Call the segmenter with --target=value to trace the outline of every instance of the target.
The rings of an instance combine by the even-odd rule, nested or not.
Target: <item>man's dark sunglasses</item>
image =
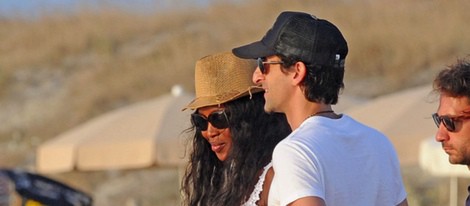
[[[193,124],[200,131],[206,131],[208,127],[208,122],[210,122],[212,126],[213,126],[219,129],[224,129],[229,127],[229,121],[227,115],[224,110],[219,110],[211,113],[207,118],[204,116],[196,112],[192,114],[191,115],[191,120]]]
[[[431,115],[437,127],[439,128],[440,124],[442,123],[449,132],[455,132],[456,130],[456,124],[461,122],[464,120],[470,119],[470,116],[458,116],[454,117],[446,116],[440,116],[436,113],[435,113]]]
[[[261,57],[257,59],[257,63],[260,70],[262,74],[266,74],[266,71],[267,73],[265,66],[264,68],[264,64],[281,64],[285,63],[281,61],[273,62],[266,62],[266,58],[261,58]]]

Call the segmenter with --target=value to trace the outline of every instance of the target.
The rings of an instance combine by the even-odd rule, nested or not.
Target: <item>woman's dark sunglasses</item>
[[[192,114],[191,115],[191,120],[193,124],[198,130],[202,131],[206,131],[208,127],[208,123],[210,122],[212,126],[213,126],[219,129],[224,129],[229,127],[229,121],[227,115],[224,110],[219,110],[211,113],[207,118],[204,116],[196,112]]]
[[[440,124],[442,123],[449,132],[455,132],[456,130],[456,123],[458,123],[464,120],[469,119],[470,119],[470,116],[458,116],[454,117],[446,116],[440,116],[436,113],[435,113],[431,115],[437,127],[439,128]]]
[[[264,64],[283,64],[283,62],[282,61],[272,62],[266,62],[266,58],[261,58],[261,57],[257,59],[257,63],[260,70],[262,74],[266,74],[266,67],[265,69]]]

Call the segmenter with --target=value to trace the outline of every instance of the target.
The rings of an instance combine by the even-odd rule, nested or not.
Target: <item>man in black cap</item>
[[[407,205],[406,192],[403,185],[398,158],[390,141],[381,133],[356,121],[344,114],[338,114],[333,111],[331,106],[337,103],[339,93],[343,87],[344,65],[348,49],[346,41],[337,27],[328,21],[306,13],[296,12],[282,12],[272,27],[260,41],[233,49],[235,55],[242,58],[257,59],[258,67],[253,74],[253,81],[265,90],[265,111],[270,112],[280,112],[285,113],[293,132],[276,146],[273,155],[273,164],[275,176],[270,189],[268,205],[329,205],[386,206]]]

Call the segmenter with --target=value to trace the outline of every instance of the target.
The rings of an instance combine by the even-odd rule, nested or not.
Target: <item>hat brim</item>
[[[261,41],[257,41],[250,44],[239,47],[232,49],[232,53],[236,56],[240,58],[247,59],[258,59],[256,58],[271,56],[276,54],[276,52],[267,46]]]
[[[243,92],[239,93],[235,95],[227,95],[224,97],[211,96],[199,97],[190,102],[187,106],[182,109],[182,111],[189,109],[194,110],[200,108],[209,106],[220,105],[237,99],[246,96],[250,96],[248,95],[253,94],[264,91],[265,90],[259,87],[253,87]]]

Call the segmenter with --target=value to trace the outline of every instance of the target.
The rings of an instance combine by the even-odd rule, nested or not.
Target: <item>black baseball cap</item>
[[[272,27],[261,40],[250,44],[233,49],[232,51],[237,57],[248,59],[255,59],[260,57],[264,57],[280,54],[287,57],[293,57],[307,64],[333,66],[344,66],[344,61],[348,52],[348,47],[346,41],[338,28],[327,20],[320,19],[310,14],[301,12],[285,11],[280,14]]]

